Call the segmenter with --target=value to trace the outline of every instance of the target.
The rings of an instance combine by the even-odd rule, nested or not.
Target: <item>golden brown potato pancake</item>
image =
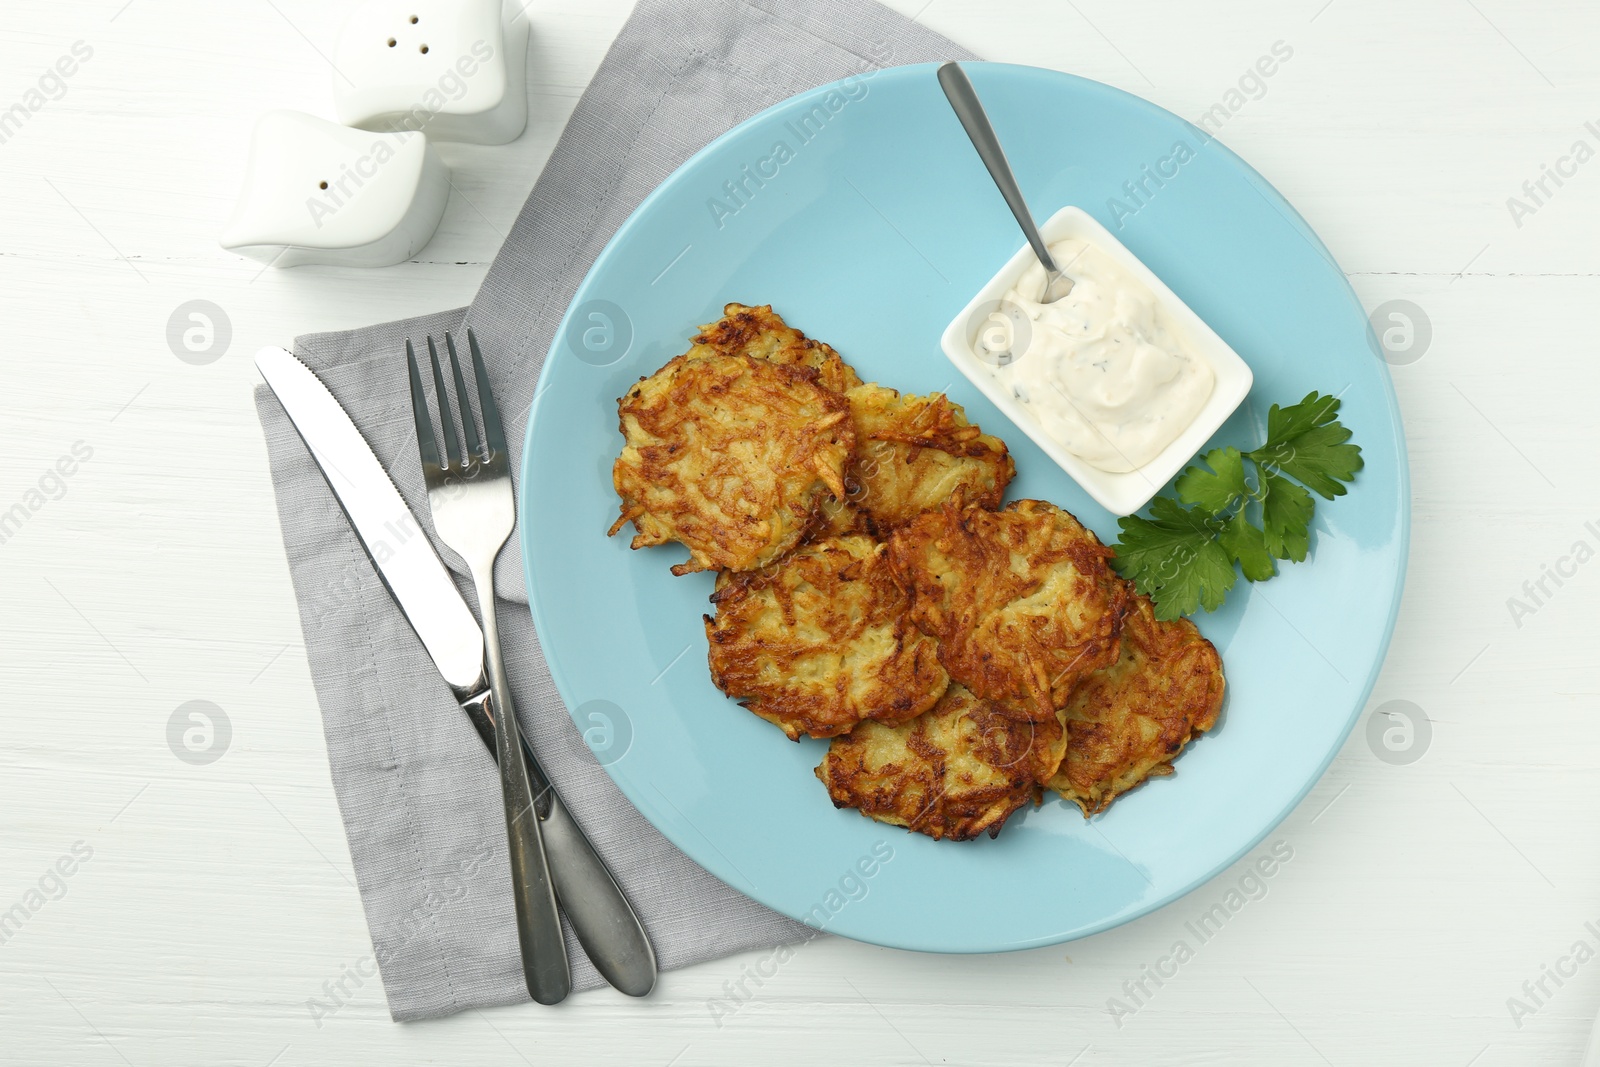
[[[719,355],[748,355],[784,365],[806,366],[817,371],[820,384],[841,394],[862,383],[857,374],[830,345],[808,338],[801,332],[791,327],[768,305],[751,307],[729,302],[724,308],[724,319],[704,325],[701,333],[694,338],[687,357],[696,359]]]
[[[1021,500],[998,512],[950,501],[938,511],[925,513],[891,535],[888,554],[897,581],[912,597],[912,621],[940,642],[940,659],[952,679],[1013,714],[1040,723],[1054,719],[1082,678],[1117,661],[1118,637],[1128,594],[1124,584],[1107,566],[1111,551],[1067,512],[1043,501]]]
[[[846,497],[843,501],[830,493],[822,499],[819,510],[820,516],[816,525],[807,536],[808,540],[814,541],[830,537],[838,537],[856,533],[869,533],[869,524],[866,514]],[[847,472],[846,477],[847,494],[849,485]]]
[[[1048,785],[1080,807],[1086,816],[1105,810],[1115,798],[1149,777],[1172,774],[1171,762],[1192,738],[1214,726],[1223,702],[1225,684],[1219,654],[1188,619],[1157,622],[1149,598],[1134,595],[1122,629],[1120,658],[1114,665],[1083,680],[1066,707],[1068,743],[1065,759]]]
[[[672,568],[674,575],[709,569],[743,570],[770,563],[794,546],[817,520],[821,501],[830,494],[844,496],[842,477],[854,440],[846,399],[819,384],[816,369],[736,355],[692,359],[680,356],[631,388],[619,402],[619,421],[626,445],[613,467],[614,486],[623,503],[611,535],[631,521],[635,526],[634,549],[678,540],[689,549],[691,560]]]
[[[807,543],[768,567],[736,574],[724,571],[717,581],[715,618],[705,617],[712,680],[719,688],[796,740],[802,733],[821,738],[845,733],[866,717],[896,725],[931,709],[948,687],[948,677],[938,662],[935,642],[918,631],[906,616],[907,601],[890,576],[880,545],[868,536],[853,535]]]
[[[935,708],[898,727],[866,720],[846,735],[835,738],[816,772],[837,807],[855,807],[870,818],[942,839],[967,840],[986,832],[995,837],[1010,814],[1040,794],[1036,774],[1061,756],[1062,730],[1058,719],[1035,724],[1009,716],[992,703],[980,700],[961,685],[952,684]]]
[[[857,440],[846,480],[849,500],[865,513],[881,536],[960,493],[966,503],[996,509],[1016,469],[1004,442],[968,422],[962,407],[941,394],[909,396],[875,383],[858,386],[847,393]]]
[[[687,355],[691,360],[721,355],[747,355],[786,365],[805,366],[817,370],[819,384],[849,396],[858,444],[845,480],[848,496],[825,507],[828,535],[869,529],[883,533],[940,504],[959,488],[968,502],[996,509],[1016,469],[1003,441],[969,424],[962,408],[941,395],[907,396],[877,384],[863,385],[856,371],[831,347],[789,326],[768,304],[754,307],[731,303],[724,307],[724,319],[703,326]]]

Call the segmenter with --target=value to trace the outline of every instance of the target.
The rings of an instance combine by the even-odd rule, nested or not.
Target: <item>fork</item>
[[[484,430],[481,443],[452,339],[445,334],[467,451],[459,445],[433,337],[427,339],[444,449],[443,460],[433,428],[415,354],[409,338],[405,345],[421,463],[435,529],[441,540],[465,561],[474,583],[481,613],[492,703],[495,749],[503,795],[519,941],[526,984],[534,1001],[553,1005],[569,995],[571,976],[540,816],[509,691],[499,637],[493,586],[493,564],[515,525],[514,495],[503,428],[487,379],[477,340],[467,331]],[[551,802],[541,773],[541,808]]]

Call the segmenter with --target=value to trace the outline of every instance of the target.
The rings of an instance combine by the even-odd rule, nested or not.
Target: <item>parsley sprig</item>
[[[1183,471],[1174,483],[1177,499],[1161,495],[1152,502],[1148,517],[1130,515],[1119,520],[1120,536],[1112,566],[1154,601],[1157,618],[1166,620],[1219,607],[1241,571],[1249,582],[1267,581],[1277,573],[1277,560],[1304,561],[1309,549],[1309,529],[1315,506],[1313,492],[1327,500],[1342,495],[1363,465],[1359,447],[1348,442],[1352,433],[1336,420],[1341,401],[1313,391],[1297,404],[1269,409],[1266,443],[1246,454],[1233,447],[1213,449]]]

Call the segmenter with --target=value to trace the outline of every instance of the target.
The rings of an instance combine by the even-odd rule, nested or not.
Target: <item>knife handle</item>
[[[657,976],[657,963],[649,937],[618,883],[544,774],[524,737],[524,756],[538,804],[543,839],[555,893],[582,948],[607,983],[630,996],[643,997],[652,990]],[[494,750],[494,715],[491,695],[486,692],[461,704],[492,754]]]

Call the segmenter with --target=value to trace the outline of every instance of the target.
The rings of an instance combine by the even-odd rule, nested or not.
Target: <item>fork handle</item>
[[[499,713],[493,716],[495,752],[503,794],[518,933],[525,979],[531,998],[542,1004],[557,1004],[570,993],[571,979],[562,927],[543,836],[542,822],[534,808],[535,800],[520,732],[512,704],[501,650],[491,575],[473,570],[481,612],[491,697]]]
[[[524,753],[534,788],[539,794],[543,836],[557,899],[590,961],[610,985],[626,994],[642,998],[652,990],[657,977],[657,961],[646,930],[614,876],[543,773],[532,750],[523,737]],[[461,704],[489,749],[494,753],[493,697],[486,693]]]

